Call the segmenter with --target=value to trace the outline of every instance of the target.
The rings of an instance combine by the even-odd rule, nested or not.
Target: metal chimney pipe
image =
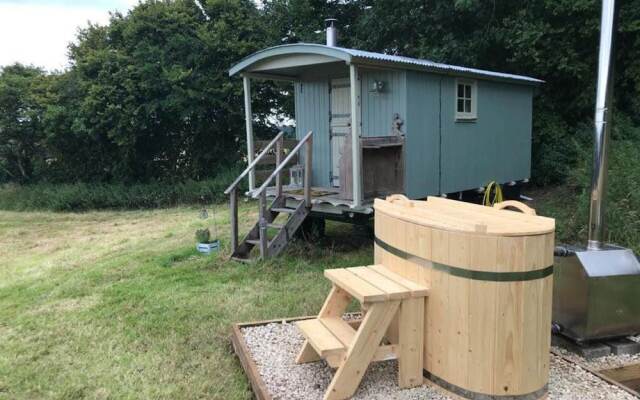
[[[337,19],[329,18],[330,19],[325,19],[326,31],[326,45],[329,46],[333,47],[337,46],[337,29],[335,25],[337,23]]]
[[[602,0],[601,32],[598,65],[598,75],[594,125],[594,158],[590,202],[590,212],[589,233],[587,246],[588,250],[598,250],[602,248],[606,227],[605,214],[605,197],[606,191],[608,151],[611,126],[613,79],[613,39],[616,23],[616,13],[615,0]]]

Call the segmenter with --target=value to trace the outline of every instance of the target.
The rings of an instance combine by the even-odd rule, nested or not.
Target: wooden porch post
[[[361,165],[360,126],[360,111],[361,107],[360,98],[360,81],[358,78],[358,72],[357,68],[354,64],[350,64],[351,116],[352,163],[353,206],[357,207],[362,205],[362,182]]]
[[[253,124],[252,123],[253,119],[251,105],[251,89],[250,78],[243,74],[244,103],[245,113],[245,119],[247,142],[247,158],[248,164],[251,164],[254,158]],[[255,173],[253,169],[249,173],[249,190],[252,191],[255,189]]]

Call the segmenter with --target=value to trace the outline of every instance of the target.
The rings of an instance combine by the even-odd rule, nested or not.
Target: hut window
[[[477,86],[476,81],[458,79],[456,82],[456,105],[455,114],[456,120],[475,120],[477,117]]]

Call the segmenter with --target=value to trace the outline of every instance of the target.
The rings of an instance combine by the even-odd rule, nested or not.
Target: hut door
[[[343,153],[345,145],[345,139],[349,136],[351,125],[350,83],[349,77],[340,79],[332,79],[330,87],[330,131],[331,161],[330,182],[332,187],[340,187],[340,163]]]

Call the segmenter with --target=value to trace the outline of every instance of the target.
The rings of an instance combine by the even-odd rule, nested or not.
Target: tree
[[[0,180],[10,180],[22,183],[32,182],[39,169],[43,167],[46,154],[43,144],[43,131],[42,127],[44,111],[47,104],[49,81],[42,70],[38,68],[19,64],[15,64],[0,69]]]
[[[230,80],[226,72],[233,61],[261,46],[262,37],[255,7],[248,1],[211,1],[205,4],[205,12],[193,1],[150,1],[142,3],[126,15],[114,13],[108,26],[91,26],[80,33],[78,43],[70,47],[72,67],[84,96],[79,105],[78,121],[74,122],[76,133],[92,136],[97,142],[99,151],[105,156],[97,161],[103,164],[103,179],[142,181],[155,178],[172,177],[202,177],[212,175],[218,166],[230,163],[235,159],[238,147],[236,136],[243,126],[239,84]]]

